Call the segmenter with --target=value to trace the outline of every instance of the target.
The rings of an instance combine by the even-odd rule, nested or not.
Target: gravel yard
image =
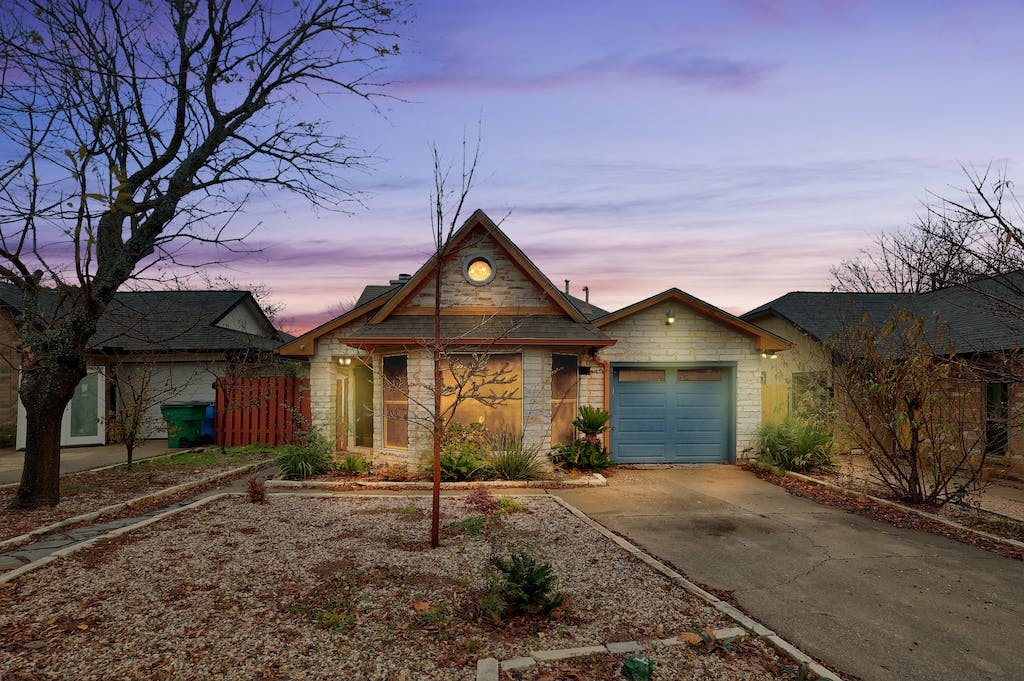
[[[461,497],[443,498],[443,547],[428,548],[429,499],[404,497],[313,497],[273,495],[267,504],[253,505],[237,495],[173,517],[48,566],[0,588],[0,678],[7,679],[474,679],[477,658],[509,659],[536,650],[672,636],[699,627],[720,628],[734,623],[611,543],[547,497],[520,497],[527,510],[496,515],[481,525]],[[488,559],[522,549],[551,562],[568,603],[549,618],[508,618],[498,623],[479,612],[480,598],[492,577]],[[786,679],[777,658],[760,644],[745,644],[728,656],[659,652],[684,679]]]
[[[18,536],[36,528],[132,499],[172,486],[199,479],[264,459],[273,455],[255,451],[229,452],[223,456],[217,449],[207,452],[187,452],[164,458],[145,460],[128,467],[119,467],[96,471],[69,474],[61,477],[61,503],[55,508],[11,511],[7,508],[17,492],[15,487],[0,488],[0,540]]]

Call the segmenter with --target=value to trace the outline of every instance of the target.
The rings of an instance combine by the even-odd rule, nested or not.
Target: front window
[[[441,401],[442,413],[448,421],[468,425],[474,423],[482,424],[491,434],[506,429],[520,434],[522,427],[522,364],[521,355],[508,353],[493,354],[481,353],[477,354],[461,354],[448,357],[442,371],[443,388]]]
[[[408,402],[408,355],[390,355],[382,358],[383,370],[384,429],[385,447],[404,449],[408,448]]]
[[[551,365],[551,393],[552,445],[567,444],[575,438],[575,430],[572,424],[577,412],[578,372],[578,359],[576,355],[553,354]]]

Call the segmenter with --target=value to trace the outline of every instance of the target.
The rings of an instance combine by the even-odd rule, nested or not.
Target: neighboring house
[[[1024,323],[1019,310],[1024,301],[1024,274],[1015,273],[1001,277],[986,278],[964,286],[949,286],[921,293],[790,292],[743,315],[742,318],[793,342],[793,349],[775,360],[764,362],[763,406],[765,420],[779,420],[815,394],[831,390],[832,353],[829,346],[851,326],[870,325],[877,328],[903,311],[925,320],[931,342],[938,352],[949,353],[981,364],[995,360],[1015,366],[1016,356],[1024,346]],[[990,454],[1024,454],[1024,386],[1003,374],[973,384],[977,429],[985,429],[984,441]]]
[[[580,404],[604,407],[612,413],[610,444],[615,460],[622,462],[728,462],[747,456],[760,420],[760,354],[790,347],[784,339],[674,288],[610,313],[557,288],[482,211],[476,211],[452,237],[457,254],[446,260],[442,283],[442,336],[467,353],[484,350],[495,367],[507,367],[516,398],[491,407],[477,402],[460,406],[454,420],[522,431],[526,443],[546,450],[573,436],[572,421]],[[433,338],[434,262],[433,257],[413,275],[401,275],[386,286],[367,286],[353,309],[282,346],[280,354],[309,360],[313,422],[344,449],[362,452],[378,462],[415,463],[430,446],[430,432],[422,426],[432,410],[433,365],[427,339]]]
[[[62,421],[62,446],[102,444],[106,441],[105,416],[119,408],[114,382],[119,376],[124,380],[144,375],[162,402],[215,402],[214,381],[240,353],[269,352],[291,337],[277,331],[250,292],[233,290],[203,291],[180,291],[119,292],[100,320],[88,347],[88,375],[80,382]],[[13,320],[21,305],[20,291],[12,285],[0,282],[0,352],[4,353],[0,367],[0,428],[17,431],[17,447],[24,447],[24,412],[17,397],[19,356],[17,331]],[[149,435],[154,438],[167,436],[157,403],[148,409],[147,421],[156,425]]]

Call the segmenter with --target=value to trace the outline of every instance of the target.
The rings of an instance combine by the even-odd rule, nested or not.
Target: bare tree
[[[845,260],[830,269],[833,279],[832,290],[841,292],[902,293],[921,293],[940,286],[963,283],[979,276],[981,266],[963,246],[971,227],[928,210],[911,226],[902,230],[878,234],[869,248],[862,249],[857,257]]]
[[[162,416],[154,413],[155,408],[180,394],[183,388],[169,383],[162,383],[157,380],[165,369],[153,361],[121,362],[110,367],[110,374],[113,380],[113,390],[116,397],[115,409],[108,413],[106,420],[108,438],[125,446],[128,466],[132,466],[135,449],[161,429],[164,423]]]
[[[942,505],[951,500],[964,497],[979,488],[986,459],[986,433],[979,419],[979,392],[986,370],[999,371],[998,365],[985,366],[962,357],[947,349],[940,323],[928,324],[922,319],[904,311],[877,328],[867,324],[853,324],[834,336],[830,346],[837,360],[833,375],[836,393],[837,426],[846,437],[865,453],[880,479],[897,499],[916,504]]]
[[[344,94],[367,100],[382,90],[376,78],[386,58],[398,52],[394,42],[404,0],[299,0],[281,4],[244,0],[158,0],[134,3],[117,0],[10,0],[0,18],[0,134],[16,156],[0,170],[0,276],[19,287],[24,301],[16,320],[21,342],[21,398],[27,412],[27,444],[21,484],[13,506],[27,508],[59,502],[59,418],[86,369],[85,349],[101,314],[126,281],[158,278],[169,269],[195,267],[196,246],[218,245],[230,248],[245,236],[229,233],[228,226],[252,192],[290,192],[320,207],[337,208],[353,195],[338,179],[338,170],[360,164],[362,156],[325,121],[303,116],[298,97]]]
[[[1003,288],[982,287],[973,285],[983,278],[997,277],[1024,268],[1024,211],[1004,170],[990,165],[981,170],[962,167],[968,185],[947,196],[933,194],[913,223],[903,229],[877,235],[870,247],[863,249],[857,257],[844,261],[831,269],[834,291],[868,292],[921,293],[941,286],[958,285],[983,291],[1020,312],[1024,310],[1024,286],[1014,279],[1000,279]]]

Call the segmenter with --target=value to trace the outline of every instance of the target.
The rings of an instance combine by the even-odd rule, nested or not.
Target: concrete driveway
[[[832,667],[869,681],[1007,680],[1024,678],[1024,564],[945,538],[875,522],[797,497],[734,466],[695,465],[669,468],[617,470],[605,489],[558,490],[558,494],[609,528],[624,535],[698,583],[731,592],[740,607],[762,623]]]

